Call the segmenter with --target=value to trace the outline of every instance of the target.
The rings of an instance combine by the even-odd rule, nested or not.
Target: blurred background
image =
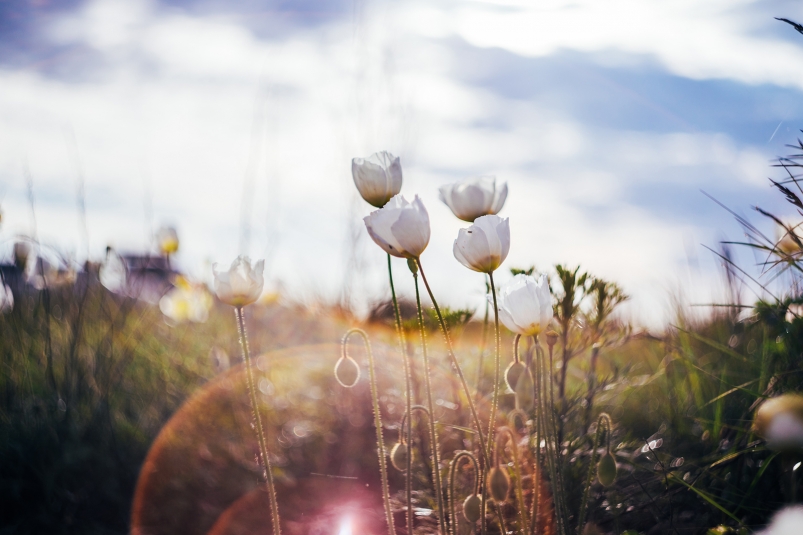
[[[0,3],[0,241],[9,259],[15,236],[25,235],[51,245],[77,265],[88,259],[101,260],[108,245],[126,253],[153,250],[159,227],[175,226],[182,242],[174,265],[194,277],[209,280],[213,261],[227,266],[239,252],[265,259],[268,288],[307,302],[339,302],[361,313],[387,294],[383,254],[367,237],[361,218],[371,211],[356,193],[350,174],[350,158],[387,149],[402,158],[405,197],[420,194],[432,217],[432,241],[422,260],[444,302],[456,307],[482,308],[483,280],[457,263],[450,252],[460,224],[437,198],[437,187],[471,176],[489,173],[510,184],[510,196],[501,215],[511,218],[512,248],[505,267],[577,265],[621,285],[631,296],[624,313],[646,327],[660,327],[673,318],[672,302],[711,303],[723,292],[716,257],[700,246],[743,237],[741,228],[701,190],[753,220],[751,204],[785,216],[793,208],[770,190],[767,176],[784,177],[768,166],[794,142],[803,123],[803,38],[776,17],[803,19],[803,6],[791,1],[720,0],[650,4],[632,0],[455,2],[451,1],[88,1],[6,0]],[[405,277],[400,290],[409,295],[413,289]]]

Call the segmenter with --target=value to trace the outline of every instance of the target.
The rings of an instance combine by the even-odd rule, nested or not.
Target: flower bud
[[[506,469],[499,467],[495,467],[491,469],[488,478],[488,491],[494,501],[498,503],[504,502],[507,498],[510,486],[510,479]]]
[[[597,473],[599,481],[603,486],[608,487],[614,482],[617,474],[617,468],[615,458],[611,452],[607,452],[599,461],[597,467]]]
[[[360,376],[360,370],[359,366],[353,358],[349,357],[341,357],[336,363],[334,371],[337,380],[343,387],[350,388],[355,386]]]
[[[550,330],[546,333],[546,337],[547,343],[550,347],[555,345],[557,342],[558,338],[558,334],[555,330]]]
[[[463,515],[467,521],[473,523],[480,519],[482,513],[481,508],[482,503],[480,496],[473,494],[466,498],[463,504]]]
[[[407,264],[410,271],[415,275],[418,273],[418,266],[416,260],[413,258],[408,258],[407,260]]]
[[[393,467],[398,471],[405,472],[407,468],[407,464],[408,448],[406,444],[399,442],[392,449],[390,453],[390,460]]]

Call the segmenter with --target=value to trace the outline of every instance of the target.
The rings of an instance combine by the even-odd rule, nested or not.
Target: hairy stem
[[[493,304],[495,324],[495,348],[494,365],[495,369],[494,374],[493,394],[489,418],[487,439],[488,445],[488,457],[493,458],[495,446],[494,434],[496,414],[498,404],[501,360],[500,355],[500,336],[499,329],[498,308],[493,274],[489,272],[489,283],[493,298]],[[507,532],[501,512],[501,508],[497,505],[497,512],[503,533]]]
[[[472,416],[479,438],[481,451],[483,459],[483,463],[486,469],[490,468],[490,459],[488,452],[485,438],[472,396],[461,368],[455,356],[448,330],[439,307],[424,272],[420,259],[416,259],[420,271],[421,277],[424,283],[434,307],[444,336],[447,344],[447,350],[451,361],[460,379],[464,394],[467,398]]]
[[[434,408],[431,389],[431,381],[423,315],[421,304],[418,280],[418,276],[414,273],[415,290],[422,349],[427,405],[430,414],[429,421],[429,427],[432,461],[432,467],[439,521],[441,532],[445,533],[446,527],[442,493],[442,485],[440,471],[439,446],[439,442],[434,419]],[[408,459],[412,456],[408,455]]]
[[[369,365],[369,375],[373,408],[378,448],[378,458],[380,470],[382,493],[389,535],[395,535],[395,528],[390,501],[387,472],[386,453],[384,444],[376,378],[375,373],[375,365],[371,345],[367,335],[362,329],[351,329],[344,335],[342,343],[343,356],[346,356],[348,338],[353,334],[357,334],[361,336],[365,344]]]
[[[260,457],[262,461],[271,510],[271,516],[274,535],[281,535],[280,520],[276,495],[270,461],[257,398],[249,349],[243,311],[243,307],[235,307],[235,315],[237,320],[240,342],[247,373],[247,381],[260,451]]]
[[[476,458],[470,451],[461,451],[457,452],[450,464],[449,480],[449,484],[448,488],[449,496],[451,519],[451,527],[450,531],[451,535],[458,535],[459,520],[457,515],[455,501],[455,476],[457,467],[460,461],[465,458],[470,460],[474,469],[474,477],[473,494],[477,494],[479,490],[479,466]]]
[[[481,455],[485,472],[490,469],[490,458],[482,428],[482,425],[479,419],[473,397],[461,368],[456,358],[445,321],[424,272],[420,259],[416,260],[421,276],[434,307],[447,345],[448,354],[460,380],[464,393],[468,402],[474,424],[477,430]],[[481,533],[485,535],[486,531],[486,518],[484,513],[487,500],[487,490],[484,484],[482,486],[482,500]]]
[[[597,453],[600,443],[601,433],[605,430],[607,441],[607,451],[610,452],[610,417],[604,413],[599,418],[597,424],[597,428],[589,462],[589,466],[585,486],[578,517],[577,531],[578,535],[582,535],[583,531],[593,477]]]
[[[394,308],[395,325],[399,342],[399,346],[403,362],[403,369],[405,377],[405,393],[406,413],[411,414],[413,404],[412,399],[411,373],[410,368],[409,358],[407,354],[400,313],[393,280],[391,261],[391,254],[387,254],[389,280]],[[412,484],[412,455],[408,449],[405,478],[407,533],[412,535],[413,531]],[[412,431],[411,430],[411,418],[408,418],[406,428],[403,432],[405,433],[408,444],[411,444]]]

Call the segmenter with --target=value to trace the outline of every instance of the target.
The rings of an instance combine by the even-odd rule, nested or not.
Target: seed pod
[[[516,387],[521,376],[527,371],[526,367],[523,363],[513,361],[507,368],[505,372],[505,379],[508,386],[512,391],[516,392]]]
[[[597,471],[599,482],[606,487],[610,486],[615,480],[617,473],[617,468],[615,459],[612,453],[608,452],[602,456],[598,463]]]
[[[481,505],[482,505],[480,496],[473,494],[466,498],[463,504],[463,515],[467,521],[473,523],[480,519],[481,515]]]
[[[350,357],[341,357],[336,363],[334,371],[337,380],[343,387],[350,388],[355,386],[360,376],[360,369],[358,364]]]
[[[390,459],[391,463],[396,470],[403,472],[405,472],[407,468],[407,462],[408,448],[406,444],[399,442],[392,449],[390,453]]]
[[[514,390],[518,407],[528,413],[534,406],[535,391],[533,378],[529,369],[525,369],[523,373],[520,376]]]
[[[510,479],[505,468],[495,467],[491,469],[488,478],[488,491],[494,501],[498,503],[504,502],[507,498],[510,486]]]
[[[548,330],[545,334],[546,339],[549,346],[554,346],[557,342],[558,338],[558,334],[557,332],[553,330]]]

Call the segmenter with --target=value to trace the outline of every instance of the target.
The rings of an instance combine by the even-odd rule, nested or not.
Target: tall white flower
[[[497,187],[495,176],[482,176],[469,179],[459,183],[448,184],[439,188],[439,197],[451,210],[455,216],[464,221],[472,222],[480,216],[496,214],[503,208],[508,192],[507,182]]]
[[[492,273],[503,263],[508,254],[510,246],[510,239],[509,220],[495,215],[485,215],[476,219],[468,229],[460,229],[458,236],[454,243],[453,252],[456,259],[465,266],[475,271],[487,273]]]
[[[428,214],[426,209],[418,196],[410,203],[401,195],[396,195],[381,209],[373,212],[364,218],[365,225],[372,239],[384,250],[393,256],[407,258],[418,258],[427,246],[430,238],[430,226]]]
[[[500,288],[498,294],[499,319],[510,331],[525,336],[535,336],[546,330],[553,317],[552,299],[546,275],[541,275],[537,280],[533,276],[518,274]],[[489,296],[489,300],[493,299]]]
[[[400,192],[402,184],[402,171],[399,158],[386,151],[382,151],[365,158],[353,158],[352,163],[352,173],[354,182],[363,199],[377,208],[381,208],[394,196]]]
[[[240,255],[232,264],[228,271],[218,272],[216,268],[217,264],[213,264],[214,282],[214,289],[219,299],[225,303],[237,307],[241,307],[255,302],[261,295],[264,282],[263,278],[264,260],[259,260],[252,268],[250,258]]]

